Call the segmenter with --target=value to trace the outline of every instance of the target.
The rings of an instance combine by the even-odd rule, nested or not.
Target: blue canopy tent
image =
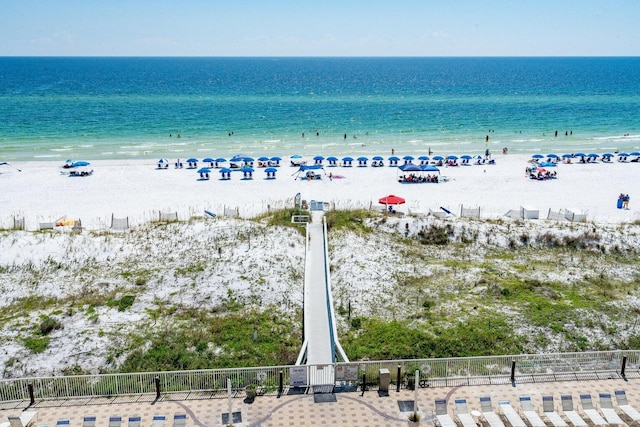
[[[197,171],[197,172],[199,175],[199,180],[209,180],[211,171],[209,168],[202,168]]]
[[[365,167],[367,166],[368,158],[363,156],[357,158],[359,168],[360,167]]]
[[[294,173],[295,179],[299,178],[305,180],[317,180],[321,179],[321,175],[315,171],[323,171],[326,176],[326,171],[324,171],[324,167],[321,165],[300,165],[299,170]],[[304,171],[304,176],[300,177],[300,176]]]
[[[329,158],[328,156],[326,160],[328,161],[329,164],[327,165],[331,167],[335,167],[337,166],[338,158],[334,156],[330,156]]]
[[[276,173],[278,169],[274,167],[269,167],[265,169],[266,177],[266,179],[275,179],[276,177]]]
[[[398,177],[398,182],[403,183],[438,183],[440,170],[436,166],[430,165],[424,165],[406,164],[398,167],[404,174]],[[406,174],[408,171],[410,174]]]

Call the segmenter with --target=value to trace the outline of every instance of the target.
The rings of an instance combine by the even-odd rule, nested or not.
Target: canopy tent
[[[321,176],[314,171],[322,170],[326,176],[326,172],[324,169],[323,165],[317,164],[319,165],[300,165],[299,170],[294,173],[296,179],[298,179],[301,173],[305,172],[305,176],[300,178],[309,180],[314,179],[320,179]]]

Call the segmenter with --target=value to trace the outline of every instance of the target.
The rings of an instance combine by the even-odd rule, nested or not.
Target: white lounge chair
[[[28,427],[32,425],[35,421],[37,415],[37,411],[25,411],[19,416],[8,416],[9,423],[11,427]]]
[[[438,424],[442,427],[457,427],[457,425],[453,419],[448,415],[447,404],[446,400],[442,399],[443,400],[435,400],[435,411],[436,417]]]
[[[493,409],[490,397],[480,397],[481,412],[485,420],[489,425],[491,427],[505,427],[504,422],[500,419],[499,415],[494,412]]]
[[[614,392],[618,406],[622,412],[634,422],[640,421],[640,412],[633,407],[629,404],[624,390],[615,390]]]
[[[588,425],[587,423],[574,408],[573,404],[572,395],[562,395],[561,398],[563,414],[564,414],[572,425],[576,427],[587,427]]]
[[[506,418],[512,427],[527,427],[526,424],[511,405],[509,401],[500,401],[499,406],[503,414]]]
[[[593,404],[592,399],[590,394],[581,394],[580,397],[581,405],[584,413],[595,426],[604,426],[608,425],[607,421],[602,417]]]
[[[549,421],[554,427],[568,427],[568,425],[562,418],[559,413],[555,411],[555,407],[554,403],[553,396],[543,396],[543,414]]]
[[[612,398],[610,393],[599,393],[600,409],[606,420],[610,425],[627,425],[620,417],[616,412],[613,406]]]
[[[545,427],[547,426],[535,410],[530,396],[521,396],[519,398],[522,411],[526,419],[528,420],[532,427]]]
[[[140,427],[141,425],[141,417],[139,416],[129,416],[128,421],[128,427]]]
[[[458,419],[463,426],[464,427],[478,427],[474,419],[468,410],[466,399],[455,399],[455,412]]]
[[[177,414],[174,414],[173,423],[173,427],[184,427],[186,426],[187,416],[185,413],[181,413]]]
[[[121,427],[122,421],[122,417],[120,416],[110,416],[109,418],[109,422],[108,426],[111,427]]]
[[[96,425],[96,416],[92,416],[85,416],[83,419],[83,427],[95,427]]]
[[[164,415],[155,415],[152,420],[152,427],[164,427],[166,419],[166,416]]]

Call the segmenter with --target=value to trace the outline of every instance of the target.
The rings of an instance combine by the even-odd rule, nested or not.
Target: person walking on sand
[[[623,209],[627,210],[629,209],[628,205],[629,205],[630,198],[628,194],[625,194],[622,199],[623,203]]]

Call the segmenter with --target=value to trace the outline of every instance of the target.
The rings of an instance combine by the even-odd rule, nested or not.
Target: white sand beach
[[[635,199],[640,193],[640,163],[620,163],[558,164],[556,180],[536,181],[524,178],[529,157],[520,155],[498,155],[495,165],[474,165],[441,168],[441,176],[449,178],[448,182],[415,184],[400,184],[397,179],[401,171],[394,167],[326,167],[321,180],[307,181],[293,178],[297,169],[288,165],[289,160],[285,158],[274,179],[266,181],[264,169],[256,168],[252,180],[242,180],[242,172],[233,172],[229,181],[221,181],[219,171],[213,168],[210,181],[199,181],[196,170],[178,169],[156,170],[156,161],[146,160],[127,161],[115,160],[92,162],[93,175],[88,177],[69,177],[61,174],[61,165],[53,162],[26,162],[13,164],[22,171],[5,167],[0,172],[0,203],[1,207],[0,226],[11,229],[14,217],[24,217],[26,230],[37,230],[39,222],[51,222],[63,217],[81,219],[83,227],[90,230],[104,229],[110,225],[111,216],[128,217],[132,226],[158,218],[159,212],[177,212],[180,220],[203,215],[205,209],[221,216],[226,208],[238,208],[240,217],[248,218],[267,211],[293,205],[293,197],[300,192],[303,199],[328,202],[337,208],[383,208],[377,201],[390,193],[405,198],[407,203],[397,209],[406,213],[428,213],[429,209],[439,210],[441,206],[455,213],[460,213],[460,207],[481,208],[481,218],[499,218],[510,210],[528,206],[540,210],[540,218],[545,218],[549,210],[567,209],[587,213],[587,220],[599,223],[631,222],[639,218],[640,208]],[[620,193],[630,194],[629,210],[616,209],[616,200]],[[328,173],[342,178],[329,179]]]

